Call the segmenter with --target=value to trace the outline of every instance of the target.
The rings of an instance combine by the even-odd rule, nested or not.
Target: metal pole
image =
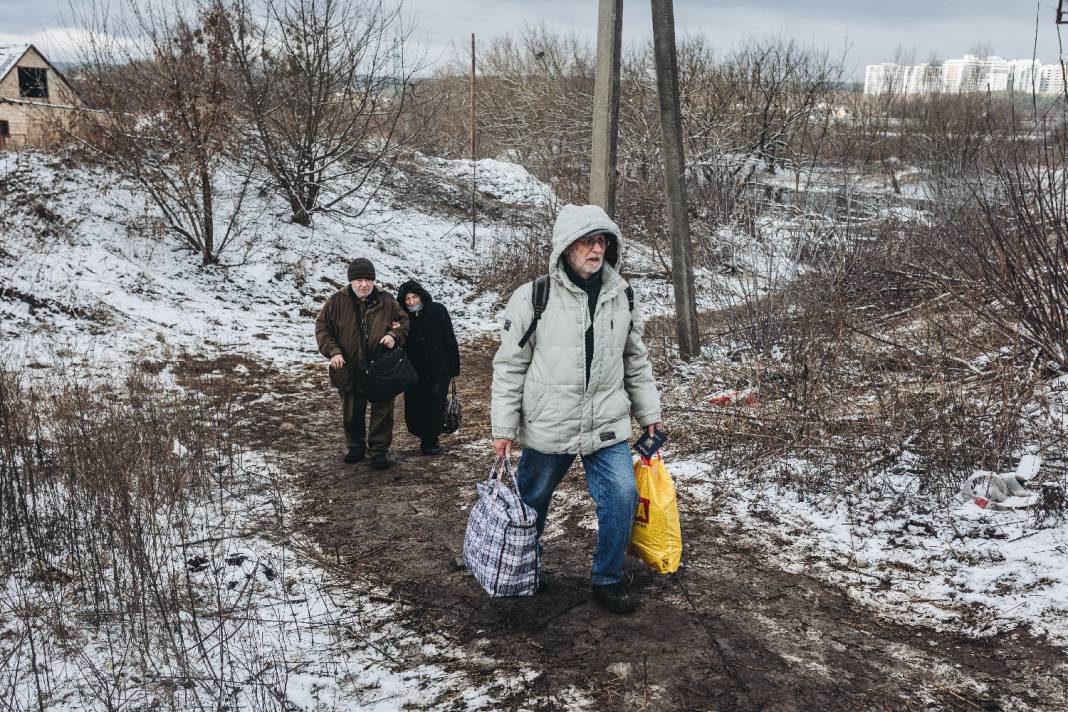
[[[685,166],[678,82],[678,73],[672,0],[651,0],[656,71],[663,141],[665,189],[668,206],[668,221],[672,245],[672,279],[674,290],[678,341],[680,357],[687,360],[700,354],[700,339],[697,320],[685,181]]]
[[[471,247],[475,249],[476,231],[476,137],[476,92],[475,88],[476,74],[476,54],[475,33],[471,33],[471,64],[470,87],[470,147],[471,175]]]
[[[592,133],[592,147],[589,203],[601,206],[610,216],[614,216],[617,178],[617,146],[620,88],[621,33],[623,0],[600,0],[599,5]]]

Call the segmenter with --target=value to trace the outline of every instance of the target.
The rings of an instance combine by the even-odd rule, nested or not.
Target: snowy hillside
[[[139,364],[168,383],[179,384],[178,357],[242,356],[292,380],[307,405],[325,366],[313,339],[313,320],[324,300],[345,282],[345,265],[356,256],[373,260],[379,283],[389,291],[413,277],[448,306],[463,342],[492,336],[503,295],[479,291],[478,277],[491,269],[495,243],[513,238],[517,216],[542,221],[556,206],[551,190],[519,166],[486,158],[475,166],[479,196],[494,208],[479,226],[474,246],[466,216],[471,163],[419,156],[401,168],[358,218],[317,217],[311,229],[288,223],[285,210],[263,193],[242,209],[243,233],[214,266],[201,268],[197,256],[160,233],[150,205],[111,174],[78,167],[53,154],[0,153],[0,359],[7,368],[35,374],[79,372],[106,380]],[[189,628],[211,644],[230,648],[245,684],[231,698],[239,706],[257,706],[254,666],[287,662],[271,679],[285,709],[479,708],[492,709],[511,694],[521,697],[535,687],[539,670],[479,652],[495,632],[478,629],[474,651],[451,649],[449,639],[405,627],[403,606],[386,588],[369,579],[348,580],[349,572],[329,566],[330,554],[292,523],[300,481],[272,448],[260,446],[228,463],[241,480],[227,483],[227,499],[197,501],[186,531],[161,512],[158,562],[173,578],[224,609],[255,608],[247,626],[194,619]],[[791,478],[832,479],[838,474],[794,458],[756,474],[722,461],[706,444],[669,464],[678,485],[685,530],[753,548],[760,562],[831,587],[874,614],[927,631],[987,639],[1025,629],[1060,650],[1068,641],[1068,529],[1063,521],[1036,528],[1029,513],[980,509],[968,498],[944,507],[909,475],[888,474],[870,491],[830,489],[810,497],[789,485]],[[0,659],[31,629],[56,657],[52,709],[74,709],[97,698],[78,662],[130,676],[141,672],[134,662],[109,658],[99,630],[81,624],[82,610],[34,576],[12,577],[0,602],[40,600],[49,604],[27,619],[24,630],[0,617]],[[724,246],[741,275],[698,273],[699,306],[713,310],[760,292],[763,278],[784,283],[802,271],[795,228],[767,219],[764,244],[748,243],[744,235],[724,235]],[[671,364],[672,349],[659,343],[666,409],[680,431],[710,412],[713,392],[694,400],[695,383],[716,382],[734,344],[706,343],[705,358],[689,364]],[[625,258],[646,315],[671,314],[672,294],[656,253],[631,241]],[[480,473],[461,459],[485,460],[488,433],[467,430],[456,465],[465,486]],[[1063,378],[1043,394],[1049,420],[1064,421],[1067,384]],[[570,709],[592,704],[583,691],[566,685],[545,702]],[[685,554],[692,571],[719,575],[715,555],[696,546]],[[18,657],[16,698],[33,699],[28,658]],[[458,479],[448,485],[448,514],[464,517],[464,496],[455,495]],[[578,513],[587,498],[567,492],[555,506]],[[312,419],[311,411],[287,411],[295,397],[277,406],[286,421]],[[127,700],[144,706],[175,698],[139,692]],[[185,461],[188,444],[174,438],[166,456]],[[162,664],[156,671],[159,681],[193,674]],[[181,709],[193,709],[209,698],[190,694]],[[1022,449],[1018,468],[1039,467]],[[565,539],[561,522],[552,523],[548,535]],[[732,403],[741,423],[747,416],[746,403]],[[590,529],[596,520],[586,513],[575,526]],[[243,362],[231,374],[250,375]],[[262,385],[249,377],[250,392]]]
[[[358,256],[374,260],[380,285],[389,290],[414,277],[449,307],[461,337],[495,328],[497,294],[475,296],[470,277],[485,268],[486,243],[507,234],[507,224],[480,224],[475,248],[464,218],[411,208],[386,189],[358,219],[318,218],[313,229],[293,225],[263,196],[242,213],[247,223],[241,241],[222,255],[221,264],[206,269],[173,239],[160,239],[145,201],[109,174],[76,168],[49,154],[0,154],[0,230],[0,355],[6,367],[47,376],[51,372],[108,380],[138,364],[170,363],[182,353],[201,358],[235,353],[278,368],[324,363],[315,346],[312,323],[323,301],[344,283],[346,263]],[[226,610],[255,608],[255,623],[235,621],[233,627],[189,620],[189,633],[233,658],[227,671],[215,669],[208,660],[162,661],[154,667],[153,680],[120,688],[127,702],[150,705],[167,693],[166,679],[191,675],[190,663],[199,675],[254,680],[235,687],[234,702],[245,709],[263,708],[262,687],[284,694],[284,708],[331,709],[396,709],[399,705],[492,708],[499,695],[514,693],[533,672],[450,652],[445,642],[417,635],[395,622],[397,610],[372,583],[360,590],[315,563],[315,545],[291,531],[281,539],[262,530],[263,522],[275,518],[288,532],[296,485],[261,453],[251,451],[236,464],[245,485],[227,484],[227,502],[196,501],[190,514],[163,513],[157,526],[173,535],[151,543],[154,569],[168,581],[187,581],[206,601],[217,600]],[[50,709],[82,708],[101,699],[79,665],[135,680],[145,678],[143,664],[115,659],[98,631],[83,629],[81,606],[64,604],[64,591],[39,584],[29,572],[25,579],[11,578],[0,596],[4,608],[28,598],[41,603],[40,616],[3,620],[0,637],[18,643],[27,633],[36,637],[39,654],[53,662],[44,682]],[[520,167],[489,160],[478,165],[480,187],[518,212],[552,198],[547,189]],[[393,178],[396,186],[431,180],[441,192],[459,194],[468,163],[421,160]],[[15,678],[4,683],[22,704],[35,697],[42,680],[29,669],[30,659],[0,646]],[[255,672],[272,661],[287,661],[277,673]],[[175,438],[172,457],[188,457],[186,445]],[[571,705],[582,706],[581,695],[561,692]],[[482,684],[462,670],[472,670],[492,681]],[[196,693],[180,704],[198,708]],[[55,566],[61,570],[70,565],[59,554]],[[282,502],[265,493],[282,491]],[[60,637],[53,626],[71,631]],[[160,378],[173,380],[166,367]]]
[[[492,293],[468,304],[472,285],[451,275],[478,272],[478,249],[494,238],[499,226],[480,225],[478,245],[472,250],[469,227],[455,219],[397,206],[388,190],[381,193],[358,219],[319,218],[311,229],[292,224],[263,198],[245,209],[246,226],[240,241],[221,256],[221,265],[206,269],[173,239],[159,239],[144,200],[108,174],[69,168],[45,155],[0,154],[0,169],[5,188],[0,209],[5,237],[0,262],[4,291],[0,303],[5,350],[29,361],[47,357],[52,348],[65,348],[86,358],[137,360],[184,349],[254,354],[282,364],[306,360],[315,353],[311,322],[325,298],[345,282],[345,266],[354,257],[368,257],[375,263],[379,282],[388,290],[413,277],[451,308],[462,331],[483,330],[493,325]],[[500,193],[526,192],[537,182],[518,166],[489,161],[480,170],[484,180],[493,180]],[[443,175],[461,175],[464,167],[427,162],[426,167]]]

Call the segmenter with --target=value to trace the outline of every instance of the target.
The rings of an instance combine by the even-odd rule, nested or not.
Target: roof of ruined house
[[[2,81],[14,66],[31,47],[32,45],[25,43],[19,44],[0,44],[0,81]]]

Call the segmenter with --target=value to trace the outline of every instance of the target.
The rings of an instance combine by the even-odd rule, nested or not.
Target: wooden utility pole
[[[600,0],[599,5],[592,133],[592,149],[589,202],[603,208],[609,215],[614,217],[617,178],[617,143],[619,108],[622,14],[623,0]]]
[[[472,249],[475,250],[476,226],[476,146],[476,93],[475,89],[476,73],[476,54],[475,33],[471,33],[471,64],[470,87],[470,145],[471,177],[471,223],[472,227],[471,240]]]
[[[678,82],[678,72],[672,0],[651,0],[655,63],[663,142],[665,189],[668,206],[668,221],[672,245],[672,279],[674,290],[678,341],[680,357],[687,360],[700,354],[700,339],[697,319],[685,180],[685,167]]]

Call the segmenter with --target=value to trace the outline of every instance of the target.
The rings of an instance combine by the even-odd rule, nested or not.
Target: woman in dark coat
[[[434,301],[430,294],[415,281],[408,281],[400,287],[397,300],[409,314],[409,330],[405,349],[419,377],[418,383],[404,393],[406,426],[409,432],[420,439],[420,449],[426,455],[436,455],[441,452],[438,440],[443,424],[450,380],[459,375],[459,351],[450,316],[444,305]]]

